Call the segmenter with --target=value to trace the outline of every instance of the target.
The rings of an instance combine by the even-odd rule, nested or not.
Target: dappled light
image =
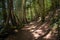
[[[49,34],[46,34],[48,35],[43,38],[50,39],[51,39],[51,31]]]
[[[60,0],[0,0],[0,40],[59,40],[60,38]]]

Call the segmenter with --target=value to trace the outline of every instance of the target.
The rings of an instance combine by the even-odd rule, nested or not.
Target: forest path
[[[43,23],[43,24],[40,24],[41,22],[40,21],[38,22],[37,21],[31,22],[29,23],[29,25],[25,25],[24,28],[21,29],[21,30],[19,30],[19,32],[16,35],[11,35],[6,40],[56,40],[56,36],[55,37],[53,37],[54,35],[52,34],[52,32],[49,31],[51,30],[51,27],[49,27],[51,22],[49,22],[48,21]],[[45,38],[44,36],[46,36]],[[40,23],[38,24],[38,23]],[[39,25],[40,24],[40,25]],[[39,25],[39,26],[38,25]],[[53,35],[53,36],[52,35]],[[44,38],[43,37],[44,37]],[[40,39],[41,38],[41,39]]]
[[[19,31],[16,35],[11,35],[5,40],[58,40],[56,39],[57,37],[57,33],[58,33],[55,28],[54,30],[53,27],[50,26],[51,22],[52,21],[48,20],[42,24],[39,16],[39,19],[36,21],[31,22],[28,24],[24,26],[25,27],[20,30]],[[49,17],[49,16],[50,15],[46,16],[46,19],[50,18]],[[54,33],[53,34],[53,32],[54,32]]]

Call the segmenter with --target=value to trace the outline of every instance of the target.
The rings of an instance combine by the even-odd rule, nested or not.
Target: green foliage
[[[26,9],[25,10],[26,10],[26,18],[31,21],[33,19],[35,18],[35,16],[38,13],[40,14],[40,12],[42,12],[42,9],[41,6],[39,6],[39,3],[37,3],[38,0],[36,1],[36,0],[26,0],[26,4],[25,4],[26,5]],[[22,18],[22,15],[24,15],[21,13],[22,11],[21,11],[21,3],[23,2],[21,0],[19,1],[19,0],[15,0],[14,4],[15,4],[15,8],[16,9],[15,12],[17,16],[20,14],[20,16],[18,18]],[[51,0],[46,0],[44,1],[45,4],[44,5],[45,5],[45,11],[49,10],[51,6]],[[43,4],[40,4],[43,5]],[[21,11],[21,12],[20,11]]]
[[[50,9],[51,5],[52,5],[51,0],[45,0],[45,9],[46,11]]]
[[[18,17],[16,18],[17,21],[16,21],[19,24],[20,23],[21,24],[16,26],[16,25],[14,25],[11,23],[11,25],[6,26],[7,28],[5,29],[5,27],[1,30],[2,33],[3,31],[5,32],[8,31],[9,28],[11,30],[11,29],[16,29],[16,28],[19,29],[21,28],[24,27],[25,22],[24,22],[24,17],[26,17],[27,21],[29,21],[29,22],[33,20],[35,20],[35,17],[39,15],[39,18],[41,16],[41,19],[43,18],[44,19],[46,16],[45,15],[48,15],[49,16],[47,13],[48,10],[50,10],[50,7],[52,6],[52,1],[51,0],[26,0],[26,3],[24,4],[24,3],[22,3],[23,1],[22,0],[14,0],[14,3],[13,3],[14,5],[13,6],[14,6],[14,13],[15,13],[15,17]],[[57,17],[52,17],[52,18],[50,18],[50,20],[49,20],[49,18],[47,18],[49,21],[51,20],[53,22],[54,21],[54,23],[51,23],[51,27],[53,27],[53,29],[56,29],[57,28],[57,24],[55,23],[55,19],[59,19]],[[2,19],[2,12],[0,12],[0,21]],[[0,3],[0,7],[1,7],[1,3]],[[59,24],[60,24],[60,20],[59,20]],[[55,3],[56,3],[56,0],[55,0]],[[6,22],[4,26],[6,25]],[[8,20],[9,18],[7,18]],[[26,13],[25,13],[26,10]],[[57,3],[57,4],[59,4]],[[54,20],[53,19],[54,18]],[[20,20],[18,21],[18,20]],[[5,30],[7,30],[5,31]],[[8,13],[9,13],[9,12]],[[25,14],[26,14],[26,15]],[[41,16],[42,15],[42,16]],[[45,21],[45,20],[44,20]]]

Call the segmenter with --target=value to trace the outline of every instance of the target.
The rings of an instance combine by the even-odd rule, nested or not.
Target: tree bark
[[[7,16],[6,7],[5,2],[7,1],[3,0],[2,1],[2,7],[3,19],[5,24]]]

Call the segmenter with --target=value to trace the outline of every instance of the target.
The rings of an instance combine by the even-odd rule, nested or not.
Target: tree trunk
[[[5,2],[7,1],[3,0],[2,1],[2,7],[3,19],[5,24],[7,16],[6,7]]]
[[[23,18],[23,23],[26,23],[26,19],[27,21],[26,16],[26,9],[25,11],[26,7],[26,0],[22,0],[22,12],[23,16],[22,14]]]
[[[11,24],[16,26],[16,19],[14,13],[13,2],[13,0],[9,0],[8,3],[8,11],[9,15],[7,16],[9,16],[8,20],[12,22],[13,23]]]

